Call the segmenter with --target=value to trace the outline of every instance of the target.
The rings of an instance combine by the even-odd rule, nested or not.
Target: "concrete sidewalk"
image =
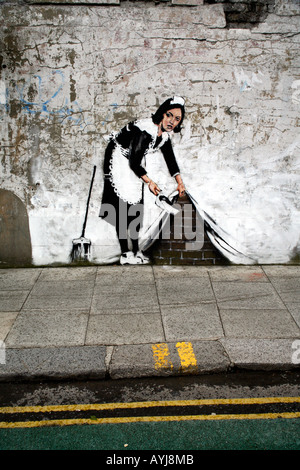
[[[102,266],[16,269],[0,269],[0,380],[95,378],[124,378],[224,372],[235,367],[262,370],[284,370],[300,367],[300,265],[201,267],[149,266]]]

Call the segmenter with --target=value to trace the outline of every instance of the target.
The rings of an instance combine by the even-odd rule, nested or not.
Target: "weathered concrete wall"
[[[175,149],[186,185],[201,202],[203,208],[237,239],[247,255],[257,262],[289,262],[299,251],[299,141],[300,80],[299,71],[300,5],[297,0],[277,0],[266,2],[267,7],[256,11],[249,22],[250,2],[204,2],[183,0],[160,2],[104,2],[100,5],[70,5],[17,2],[2,2],[0,9],[2,18],[0,60],[0,72],[1,188],[11,192],[22,201],[28,212],[33,264],[68,263],[73,238],[80,237],[93,166],[98,165],[85,235],[92,240],[93,262],[108,262],[117,258],[118,246],[114,233],[98,216],[103,182],[102,165],[107,136],[134,118],[150,117],[160,102],[174,94],[179,94],[186,99],[186,119],[182,136],[176,136]],[[248,17],[239,20],[233,6],[239,3],[242,16],[248,4]],[[1,220],[1,232],[7,229]]]

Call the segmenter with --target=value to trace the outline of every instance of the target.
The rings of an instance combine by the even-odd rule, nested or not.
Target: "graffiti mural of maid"
[[[149,264],[149,259],[139,247],[139,233],[143,224],[144,202],[144,190],[146,186],[155,197],[158,205],[167,212],[171,212],[173,208],[172,202],[156,182],[158,169],[153,168],[149,171],[148,161],[154,160],[154,155],[159,154],[164,160],[170,175],[176,182],[176,191],[179,197],[184,195],[185,189],[173,149],[170,134],[179,132],[183,121],[185,112],[183,97],[174,96],[165,101],[157,110],[152,118],[139,120],[129,123],[117,133],[111,135],[110,140],[105,152],[104,165],[104,174],[105,180],[100,217],[105,219],[115,227],[121,251],[120,264]]]
[[[184,157],[181,161],[182,169],[178,164],[172,141],[181,132],[185,113],[185,100],[180,96],[173,96],[162,103],[151,117],[130,122],[118,132],[111,134],[105,152],[103,169],[104,177],[104,186],[99,217],[115,228],[120,254],[119,258],[120,264],[149,264],[149,259],[143,251],[150,247],[167,225],[163,237],[168,237],[168,223],[170,214],[179,215],[181,234],[185,231],[185,218],[176,204],[177,200],[186,193],[191,203],[196,209],[214,246],[227,258],[233,262],[239,263],[252,264],[253,260],[245,255],[237,240],[221,228],[201,206],[198,202],[197,189],[196,192],[187,177],[187,185],[183,180],[181,172],[189,158],[187,142],[175,146]],[[202,236],[202,226],[198,233]],[[195,235],[197,242],[197,231]]]

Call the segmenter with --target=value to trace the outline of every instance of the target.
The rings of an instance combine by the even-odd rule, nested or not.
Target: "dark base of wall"
[[[226,19],[226,25],[228,29],[233,28],[243,28],[250,29],[258,25],[264,21],[268,15],[274,11],[275,4],[275,0],[243,0],[239,1],[235,0],[204,0],[204,4],[209,4],[209,5],[222,3]]]

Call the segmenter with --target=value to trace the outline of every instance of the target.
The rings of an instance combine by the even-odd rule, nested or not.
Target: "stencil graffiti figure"
[[[162,191],[159,187],[150,177],[145,168],[147,158],[151,158],[151,152],[160,151],[166,163],[170,175],[175,178],[179,197],[185,193],[185,188],[175,156],[170,138],[173,133],[180,132],[185,113],[184,98],[176,96],[165,101],[149,119],[138,120],[131,122],[117,133],[112,134],[105,152],[104,163],[104,187],[100,212],[99,216],[115,226],[121,249],[120,264],[144,264],[150,261],[139,249],[138,237],[143,218],[143,198],[144,186],[147,185],[150,191],[156,196]],[[113,217],[109,216],[110,207],[114,208]]]

